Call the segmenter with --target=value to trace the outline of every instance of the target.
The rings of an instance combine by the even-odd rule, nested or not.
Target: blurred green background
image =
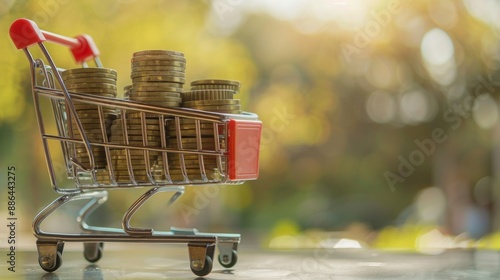
[[[499,178],[500,162],[500,131],[498,93],[500,84],[500,2],[495,0],[391,1],[383,0],[257,1],[223,0],[206,1],[126,0],[119,1],[3,0],[0,9],[0,73],[0,97],[1,213],[6,216],[6,166],[17,166],[18,210],[23,232],[29,233],[31,221],[35,214],[56,197],[50,187],[34,113],[27,60],[22,52],[16,50],[8,35],[9,25],[20,16],[36,21],[41,29],[69,36],[85,33],[91,35],[99,48],[104,66],[118,70],[119,89],[129,84],[130,59],[134,51],[150,49],[170,49],[184,52],[187,59],[187,81],[206,78],[234,79],[243,83],[240,95],[245,110],[257,113],[264,124],[261,148],[260,179],[238,186],[190,189],[177,206],[168,211],[163,207],[167,198],[160,196],[138,214],[137,222],[165,229],[167,225],[196,226],[204,230],[254,232],[261,246],[280,247],[312,246],[327,233],[357,240],[363,245],[381,248],[423,249],[435,246],[453,247],[474,246],[500,249],[500,206]],[[119,225],[123,210],[145,190],[116,191],[96,219],[97,223]],[[76,68],[68,50],[50,43],[49,50],[59,67]],[[58,216],[54,226],[64,224],[75,210],[71,208]]]

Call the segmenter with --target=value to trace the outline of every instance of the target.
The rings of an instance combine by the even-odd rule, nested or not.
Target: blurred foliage
[[[200,211],[193,223],[270,231],[284,228],[340,230],[354,223],[362,223],[370,229],[380,229],[390,224],[420,223],[414,203],[421,191],[431,186],[442,187],[449,210],[433,222],[449,227],[455,235],[468,229],[450,220],[467,220],[466,214],[454,210],[474,204],[487,210],[490,230],[494,225],[493,199],[479,202],[472,197],[478,182],[483,178],[496,175],[493,166],[493,133],[499,114],[496,98],[499,77],[500,45],[499,3],[492,0],[400,1],[378,0],[326,1],[278,3],[264,1],[246,2],[216,0],[210,1],[124,0],[120,1],[6,0],[0,10],[0,49],[4,50],[0,60],[1,78],[0,119],[2,164],[19,166],[21,200],[27,216],[31,216],[55,197],[49,187],[33,112],[26,59],[14,47],[7,35],[10,23],[18,17],[32,18],[43,29],[66,35],[86,33],[92,36],[100,49],[104,66],[118,70],[120,87],[129,84],[130,58],[134,51],[148,49],[171,49],[184,52],[188,60],[187,81],[202,78],[223,78],[240,80],[243,86],[240,95],[246,110],[258,113],[264,124],[261,152],[261,174],[259,180],[236,187],[224,187],[217,198],[210,200],[209,211]],[[435,143],[435,149],[421,160],[408,177],[398,174],[398,167],[417,149],[416,140],[432,139],[435,128],[443,129],[448,140],[443,144]],[[49,49],[59,67],[75,68],[67,51],[51,44]],[[387,171],[400,176],[402,180],[392,184],[386,180]],[[456,110],[469,96],[473,97],[463,115]],[[118,211],[122,206],[120,201],[110,201],[107,211]],[[122,202],[133,199],[138,192],[120,193]],[[191,189],[184,200],[188,204],[196,199],[196,192]],[[474,94],[479,87],[488,94],[480,99]],[[492,193],[493,183],[487,186],[487,192]],[[158,211],[155,204],[149,211]]]

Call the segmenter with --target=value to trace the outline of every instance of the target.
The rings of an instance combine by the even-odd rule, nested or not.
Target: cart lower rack
[[[39,265],[48,272],[57,270],[62,265],[62,255],[65,242],[84,242],[84,257],[90,262],[96,262],[103,256],[103,242],[184,243],[188,245],[190,268],[197,276],[204,276],[211,272],[216,246],[219,251],[218,259],[221,265],[228,268],[236,264],[240,234],[201,233],[194,229],[173,228],[161,232],[148,228],[132,227],[130,221],[134,214],[155,194],[168,192],[172,194],[167,204],[168,207],[184,194],[185,186],[198,186],[218,184],[238,184],[258,178],[259,149],[262,124],[253,113],[227,114],[185,108],[163,107],[105,96],[100,96],[68,90],[58,68],[44,45],[45,40],[69,47],[76,61],[85,67],[88,60],[93,59],[98,67],[102,67],[98,58],[99,52],[89,35],[82,35],[71,38],[40,30],[34,22],[26,19],[18,19],[11,26],[10,35],[17,48],[24,51],[29,61],[35,111],[52,187],[59,196],[36,216],[33,222],[33,230],[37,240]],[[124,214],[121,228],[95,226],[88,223],[88,216],[107,200],[111,190],[146,187],[147,191],[134,202]],[[89,201],[81,209],[76,219],[82,231],[77,233],[44,232],[41,227],[44,220],[65,204],[81,200]],[[74,180],[74,187],[63,187],[57,176],[53,158],[61,153],[53,152],[53,141],[62,149],[62,155],[68,179]],[[47,106],[53,112],[56,130],[47,129],[46,116],[43,112]],[[88,105],[94,109],[90,127],[79,109]],[[120,141],[112,141],[109,130],[110,123],[115,124],[115,131],[120,131]],[[42,58],[34,58],[29,48],[37,44],[42,53]],[[138,134],[130,136],[128,132],[133,127]],[[158,130],[154,138],[147,133],[152,130]],[[132,121],[125,116],[136,116]],[[190,127],[189,133],[184,130],[186,126]]]

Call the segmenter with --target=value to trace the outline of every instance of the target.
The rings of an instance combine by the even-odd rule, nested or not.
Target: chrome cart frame
[[[33,222],[33,231],[37,241],[39,265],[48,272],[57,270],[62,265],[62,254],[65,242],[84,242],[84,257],[92,263],[102,258],[103,242],[128,242],[183,243],[188,245],[190,268],[196,275],[203,276],[211,272],[216,245],[219,250],[219,262],[224,268],[236,265],[240,234],[223,234],[201,233],[194,229],[173,228],[165,233],[148,228],[131,227],[130,219],[155,194],[167,192],[172,193],[167,205],[171,205],[184,194],[185,186],[199,186],[217,184],[238,184],[258,178],[258,165],[260,138],[262,125],[255,113],[225,114],[182,108],[166,108],[124,100],[68,91],[57,67],[44,45],[45,40],[69,47],[77,63],[87,67],[86,61],[93,59],[98,67],[103,67],[98,57],[99,51],[88,34],[71,38],[40,30],[34,22],[26,19],[18,19],[11,26],[10,35],[17,48],[23,50],[29,62],[35,111],[52,188],[59,196],[36,216]],[[87,221],[91,213],[108,200],[108,191],[139,187],[148,187],[147,191],[134,202],[123,215],[121,228],[91,226]],[[141,121],[143,145],[129,145],[126,118],[123,118],[124,144],[111,143],[107,134],[104,111],[111,108],[123,116],[127,113],[138,113]],[[41,229],[42,222],[64,204],[87,199],[87,204],[81,209],[76,219],[81,229],[79,233],[46,232]],[[89,140],[73,102],[96,106],[103,142]],[[62,151],[67,177],[74,180],[75,187],[65,188],[58,182],[53,160],[54,153],[48,142],[59,142]],[[125,152],[129,179],[124,181],[116,178],[110,153],[116,148]],[[160,124],[161,147],[150,147],[146,135],[146,116],[157,118]],[[196,129],[196,149],[183,148],[180,124],[186,120],[193,121]],[[136,180],[130,154],[141,150],[146,167],[144,171],[148,180]],[[203,146],[200,131],[202,122],[212,124],[214,132],[212,150]],[[196,155],[199,161],[199,173],[195,178],[187,170],[184,159],[184,155]],[[105,152],[107,169],[95,168],[94,147],[102,147]],[[174,155],[180,159],[180,178],[171,176],[168,158]],[[155,174],[149,160],[152,152],[162,159],[161,172],[163,176],[159,179]],[[176,137],[176,148],[167,147],[166,124],[175,125]],[[46,126],[43,112],[48,107],[53,111],[56,128],[52,133]],[[74,144],[84,145],[88,157],[87,163],[80,162],[74,152]],[[203,160],[209,157],[216,159],[217,174],[207,174]],[[44,59],[34,57],[28,48],[38,45]],[[104,172],[108,180],[98,176],[98,172]],[[43,98],[52,104],[46,107],[42,103]],[[78,134],[73,133],[75,124]]]

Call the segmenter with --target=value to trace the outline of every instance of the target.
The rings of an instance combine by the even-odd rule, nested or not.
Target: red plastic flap
[[[46,39],[42,32],[38,27],[35,22],[27,19],[22,18],[13,22],[9,30],[10,36],[17,49],[23,49],[37,43],[44,42]]]
[[[258,178],[259,172],[259,158],[262,123],[259,121],[235,120],[231,119],[229,122],[228,141],[228,171],[229,179],[234,180],[250,180]]]

